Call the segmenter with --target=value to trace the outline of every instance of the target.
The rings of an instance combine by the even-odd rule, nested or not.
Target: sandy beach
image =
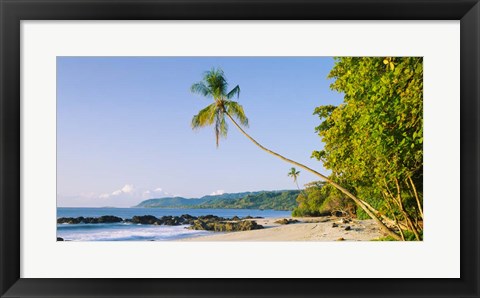
[[[384,236],[377,227],[373,220],[359,220],[353,219],[349,222],[345,222],[345,219],[341,218],[326,216],[327,217],[305,218],[293,218],[299,221],[298,223],[292,223],[284,225],[274,222],[283,218],[276,218],[254,219],[257,223],[264,226],[264,229],[248,231],[225,233],[220,233],[212,235],[192,238],[187,238],[180,241],[369,241]],[[285,219],[293,219],[288,217]]]

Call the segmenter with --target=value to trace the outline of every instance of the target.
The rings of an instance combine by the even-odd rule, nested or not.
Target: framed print
[[[1,55],[1,288],[1,297],[113,297],[187,297],[329,296],[478,297],[478,145],[479,1],[261,1],[84,1],[1,1],[2,34]]]

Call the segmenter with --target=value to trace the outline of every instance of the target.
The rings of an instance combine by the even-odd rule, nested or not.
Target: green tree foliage
[[[332,171],[331,178],[340,183],[368,203],[373,210],[386,221],[397,226],[403,236],[405,231],[413,232],[417,240],[421,239],[423,227],[423,68],[423,59],[416,57],[360,57],[336,58],[336,63],[329,75],[334,81],[330,88],[344,94],[344,102],[337,107],[329,105],[317,107],[314,112],[323,120],[316,129],[325,145],[322,151],[313,151],[313,157],[323,162],[324,166]]]
[[[211,201],[200,205],[201,208],[235,209],[261,209],[284,210],[292,210],[296,205],[296,198],[300,192],[292,189],[287,191],[269,192],[263,192],[256,194],[246,195],[246,196],[236,200],[227,200]]]
[[[160,198],[149,199],[141,202],[135,207],[152,208],[197,208],[208,209],[212,208],[225,209],[260,209],[283,210],[292,210],[297,204],[296,199],[300,191],[294,190],[282,190],[280,191],[267,191],[249,192],[225,194],[214,196],[210,195],[199,198],[184,198],[180,197]]]
[[[345,195],[329,184],[319,181],[315,181],[306,185],[305,191],[299,194],[297,198],[298,206],[292,211],[292,216],[297,217],[322,216],[329,215],[336,211],[339,211],[343,213],[354,215],[356,212],[356,205],[348,198]]]
[[[393,231],[375,214],[369,208],[366,203],[354,195],[350,191],[331,179],[317,171],[282,155],[263,146],[245,131],[242,127],[248,126],[248,120],[244,112],[243,107],[236,102],[231,100],[232,97],[239,96],[240,90],[238,85],[228,92],[228,85],[222,70],[218,69],[213,69],[204,73],[203,80],[192,85],[191,91],[212,99],[215,102],[201,110],[192,120],[192,129],[214,125],[217,148],[219,143],[219,137],[225,137],[228,131],[228,127],[225,120],[225,116],[231,121],[244,136],[261,149],[270,154],[284,161],[308,171],[316,175],[340,191],[352,200],[372,218],[383,232],[397,240],[401,240],[400,236]]]

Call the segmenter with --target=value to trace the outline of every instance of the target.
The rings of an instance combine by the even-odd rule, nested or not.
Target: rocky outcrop
[[[91,217],[62,217],[57,219],[57,224],[81,224],[116,223],[121,222],[146,225],[166,225],[171,226],[186,225],[190,225],[190,229],[198,230],[217,231],[225,232],[236,231],[244,231],[264,228],[260,225],[259,225],[254,221],[244,219],[252,219],[253,217],[249,216],[242,218],[235,216],[232,218],[226,218],[213,215],[208,215],[196,217],[186,214],[179,216],[163,216],[158,218],[152,215],[133,216],[131,219],[124,219],[114,216],[102,216],[97,218]]]
[[[235,221],[237,222],[231,221],[209,221],[198,219],[193,222],[192,226],[189,227],[189,229],[198,230],[203,230],[219,232],[225,232],[246,231],[260,229],[264,228],[262,225],[258,225],[257,222],[249,220]]]
[[[92,220],[93,222],[98,223],[115,223],[122,222],[123,220],[122,218],[114,216],[102,216],[95,219],[94,217]]]
[[[298,220],[290,219],[281,219],[276,221],[273,223],[281,224],[283,225],[295,223],[299,222]]]
[[[78,224],[83,223],[84,217],[79,217],[75,218],[69,217],[60,217],[62,218],[58,218],[57,221],[58,224]]]
[[[124,220],[122,218],[114,216],[108,215],[107,216],[95,217],[78,217],[74,218],[70,217],[62,217],[57,219],[57,223],[60,224],[78,224],[83,223],[87,224],[108,223],[116,223],[121,222]]]
[[[150,215],[146,215],[142,216],[134,216],[130,219],[125,221],[128,222],[129,222],[137,224],[145,224],[147,225],[160,224],[160,220],[154,216]]]
[[[264,217],[256,216],[258,217],[247,216],[242,218],[243,219],[261,219]]]

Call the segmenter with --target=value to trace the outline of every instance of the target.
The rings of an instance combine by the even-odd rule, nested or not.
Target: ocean
[[[200,231],[185,229],[186,226],[166,226],[146,225],[126,223],[107,223],[105,224],[57,224],[57,236],[70,241],[147,241],[176,240],[188,237],[195,237],[207,235],[214,233],[209,231]],[[156,217],[169,216],[179,216],[183,214],[188,214],[193,216],[210,215],[214,215],[229,218],[234,216],[243,217],[247,216],[258,217],[256,216],[274,218],[287,217],[291,215],[291,211],[260,210],[250,209],[172,209],[150,208],[59,208],[57,210],[57,218],[64,217],[98,217],[106,215],[113,215],[124,219],[134,217],[132,216],[152,215]]]

